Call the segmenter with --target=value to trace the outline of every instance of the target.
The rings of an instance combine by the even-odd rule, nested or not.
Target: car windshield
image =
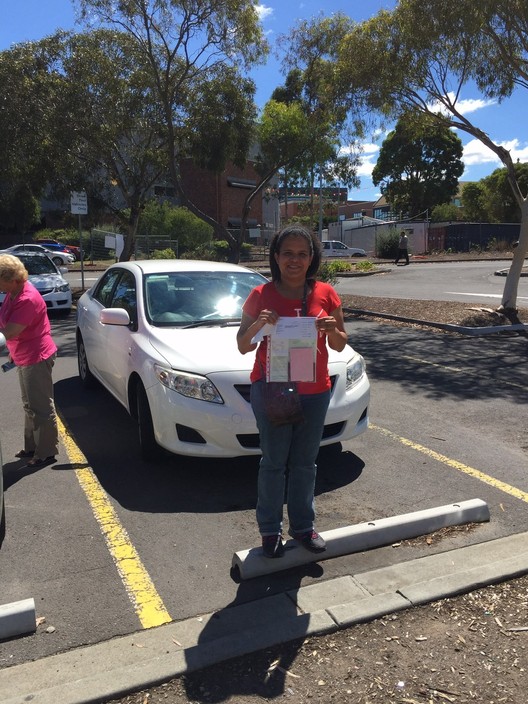
[[[51,260],[46,256],[27,256],[19,255],[19,258],[24,265],[29,275],[53,274],[57,274],[57,269]]]
[[[256,286],[267,282],[266,278],[255,272],[200,271],[148,274],[145,278],[145,305],[147,317],[152,324],[161,326],[186,325],[200,321],[208,321],[212,324],[217,324],[227,320],[240,320],[243,303],[252,289]]]

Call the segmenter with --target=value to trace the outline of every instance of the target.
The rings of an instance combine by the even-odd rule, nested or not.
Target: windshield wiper
[[[236,325],[240,325],[240,318],[223,318],[221,319],[210,319],[195,321],[192,323],[185,325],[183,325],[181,329],[187,329],[194,328],[211,326],[222,327],[226,327]]]

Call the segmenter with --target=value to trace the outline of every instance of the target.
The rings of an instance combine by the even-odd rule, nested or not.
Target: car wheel
[[[136,405],[138,428],[138,434],[140,446],[140,453],[141,457],[144,461],[151,462],[158,461],[162,455],[162,450],[156,441],[154,433],[153,423],[147,396],[144,388],[142,384],[138,383],[136,391]]]
[[[62,266],[63,264],[63,259],[59,257],[55,256],[56,257],[52,257],[52,261],[58,266]]]
[[[96,380],[90,370],[83,339],[79,334],[77,342],[77,351],[78,369],[79,377],[84,388],[88,389],[93,388],[96,384]]]

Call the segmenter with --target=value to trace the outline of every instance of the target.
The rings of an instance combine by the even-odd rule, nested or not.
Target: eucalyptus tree
[[[54,129],[52,109],[57,99],[57,82],[54,69],[61,44],[60,38],[52,37],[40,42],[19,44],[0,53],[0,170],[0,212],[1,224],[7,229],[25,230],[39,218],[38,202],[61,156],[57,145],[50,142],[49,134]]]
[[[253,136],[256,108],[253,100],[255,85],[248,77],[249,68],[264,60],[268,49],[253,0],[128,0],[118,3],[111,0],[78,0],[82,18],[93,25],[100,24],[126,33],[134,44],[142,65],[148,73],[154,102],[163,125],[164,154],[168,173],[181,203],[214,227],[215,237],[228,240],[237,256],[239,244],[221,223],[204,213],[190,200],[181,177],[179,165],[183,159],[190,158],[217,171],[222,170],[229,159],[239,165],[245,162]]]
[[[125,236],[121,260],[128,260],[133,252],[140,216],[154,184],[166,175],[166,161],[164,151],[166,140],[159,108],[153,97],[153,89],[149,75],[135,44],[127,34],[105,29],[79,34],[73,34],[63,38],[60,69],[61,88],[54,112],[54,141],[63,145],[63,160],[53,179],[55,192],[64,196],[71,190],[86,189],[92,208],[112,212]]]
[[[521,212],[520,237],[504,287],[501,306],[503,310],[516,308],[519,279],[528,250],[528,192],[519,181],[510,152],[471,120],[464,108],[463,92],[470,84],[479,90],[483,99],[500,103],[517,91],[528,89],[528,3],[524,0],[444,0],[400,0],[394,10],[380,12],[368,21],[356,25],[340,43],[337,67],[341,88],[352,96],[359,90],[371,109],[394,119],[406,112],[415,112],[445,121],[452,127],[472,135],[497,155],[506,168],[512,192]]]

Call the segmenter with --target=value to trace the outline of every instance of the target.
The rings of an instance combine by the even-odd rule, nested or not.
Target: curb
[[[151,629],[0,670],[0,703],[19,704],[30,701],[34,704],[90,704],[124,696],[129,693],[161,684],[173,678],[237,657],[290,641],[328,633],[419,605],[454,596],[528,573],[528,532],[502,538],[310,585],[248,603],[229,607],[217,612]]]
[[[36,632],[36,615],[34,599],[29,598],[22,600],[9,603],[4,605],[0,605],[0,640],[6,639],[25,634]]]
[[[518,324],[480,327],[469,327],[446,323],[442,323],[417,319],[386,313],[375,312],[362,309],[348,308],[342,308],[345,313],[353,315],[376,317],[419,325],[426,327],[431,327],[470,336],[484,336],[498,333],[502,334],[506,333],[528,331],[528,324]]]
[[[325,552],[315,554],[306,550],[294,540],[288,540],[285,544],[285,555],[279,559],[272,559],[264,557],[260,548],[253,548],[237,552],[233,556],[232,566],[239,571],[241,579],[248,579],[285,570],[305,564],[363,551],[433,532],[447,526],[490,521],[490,516],[487,504],[479,498],[458,503],[340,528],[320,533],[328,545]]]

